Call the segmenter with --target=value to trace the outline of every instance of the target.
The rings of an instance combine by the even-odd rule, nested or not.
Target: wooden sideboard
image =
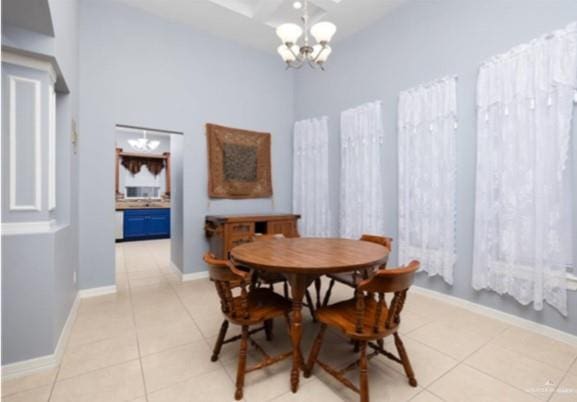
[[[230,250],[236,246],[252,241],[255,235],[260,234],[282,234],[286,237],[299,237],[298,233],[297,222],[301,215],[285,214],[273,214],[271,215],[210,215],[205,217],[205,232],[210,244],[210,250],[217,258],[222,259],[228,258]]]

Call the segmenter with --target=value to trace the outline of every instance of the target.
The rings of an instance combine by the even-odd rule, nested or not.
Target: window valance
[[[138,174],[143,166],[146,166],[149,171],[155,176],[156,176],[162,171],[165,166],[165,158],[141,156],[135,155],[122,155],[121,158],[122,158],[121,163],[132,175]]]

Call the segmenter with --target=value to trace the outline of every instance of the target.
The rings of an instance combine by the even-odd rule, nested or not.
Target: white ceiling
[[[280,43],[273,29],[283,22],[298,22],[303,10],[295,10],[292,6],[294,0],[115,0],[159,16],[188,24],[200,30],[254,47],[273,52]],[[312,21],[326,20],[337,24],[337,33],[333,41],[337,41],[350,35],[377,20],[399,4],[408,0],[308,0]]]

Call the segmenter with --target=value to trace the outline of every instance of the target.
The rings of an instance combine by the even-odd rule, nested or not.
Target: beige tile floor
[[[82,300],[61,365],[57,368],[2,383],[2,402],[111,402],[122,401],[143,402],[228,401],[233,399],[237,344],[226,345],[218,362],[210,362],[210,351],[222,320],[215,291],[208,280],[179,283],[171,274],[169,268],[169,241],[162,240],[118,244],[116,250],[118,294]],[[461,402],[544,401],[562,402],[577,401],[577,348],[413,293],[408,298],[402,326],[402,333],[419,382],[419,388],[409,386],[399,365],[383,358],[374,358],[369,366],[371,401]],[[289,392],[289,361],[246,375],[245,400],[249,402],[264,401],[356,401],[358,397],[318,369],[308,381],[303,379],[298,394]],[[351,348],[338,334],[329,333],[320,357],[329,362],[345,365],[354,358]],[[290,346],[284,322],[277,322],[273,342],[261,342],[271,353],[288,350]],[[303,350],[307,353],[317,328],[307,314]],[[350,288],[338,287],[333,301],[351,296]]]

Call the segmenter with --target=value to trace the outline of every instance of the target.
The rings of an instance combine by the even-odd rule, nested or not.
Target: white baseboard
[[[197,280],[204,279],[209,277],[208,272],[209,271],[200,271],[202,272],[197,272],[185,274],[182,275],[182,281],[184,282]]]
[[[2,366],[1,373],[1,377],[3,381],[31,374],[58,366],[60,363],[71,332],[72,327],[76,318],[80,301],[80,295],[77,293],[74,301],[62,330],[57,344],[54,353],[49,355],[13,363]]]
[[[183,279],[183,274],[181,270],[171,261],[170,262],[169,267],[171,271],[172,274],[180,281],[184,280]]]
[[[81,299],[112,294],[116,293],[117,289],[116,285],[110,285],[112,286],[108,286],[93,288],[91,288],[79,290],[78,294]]]
[[[186,282],[191,281],[208,278],[208,271],[204,271],[185,274],[171,261],[169,266],[172,274],[174,274],[177,279],[182,282]]]
[[[488,307],[460,298],[417,286],[412,286],[411,290],[418,294],[424,295],[479,314],[534,332],[568,344],[577,348],[577,336],[566,332],[561,331],[545,325],[510,314]]]

